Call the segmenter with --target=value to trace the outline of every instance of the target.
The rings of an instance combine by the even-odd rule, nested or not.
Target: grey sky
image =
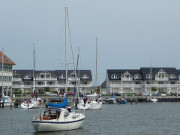
[[[102,82],[105,78],[106,69],[137,69],[150,66],[150,61],[152,58],[152,67],[175,67],[180,69],[180,63],[179,59],[180,55],[180,7],[179,9],[180,1],[178,0],[95,0],[0,0],[0,47],[5,49],[5,54],[8,56],[17,64],[13,69],[32,69],[33,52],[32,43],[36,43],[36,60],[37,62],[36,69],[47,70],[64,69],[64,65],[59,63],[64,63],[64,20],[65,14],[64,12],[65,4],[68,5],[69,19],[73,46],[76,59],[78,47],[80,47],[80,69],[91,69],[94,77],[95,73],[95,53],[96,37],[98,37],[99,61],[99,68]],[[69,58],[71,58],[71,53],[69,49]],[[72,62],[72,58],[68,61]],[[72,65],[69,66],[72,70]]]

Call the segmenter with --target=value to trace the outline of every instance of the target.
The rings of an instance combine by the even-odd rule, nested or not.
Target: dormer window
[[[64,76],[63,74],[58,77],[61,78],[61,79],[66,77],[65,76],[65,74]]]
[[[75,74],[73,72],[70,76],[70,77],[75,78]]]
[[[112,77],[110,78],[115,79],[119,79],[119,76],[116,74],[114,74],[110,76]]]
[[[175,74],[171,74],[170,73],[169,78],[172,79],[176,78],[176,75]]]
[[[135,74],[134,77],[134,79],[141,79],[141,76],[139,74]]]
[[[85,74],[81,77],[84,79],[88,79],[90,77],[86,74]]]
[[[147,78],[149,79],[152,78],[152,74],[147,74],[146,77]]]
[[[32,77],[30,75],[26,75],[25,77],[24,75],[24,79],[30,79]]]

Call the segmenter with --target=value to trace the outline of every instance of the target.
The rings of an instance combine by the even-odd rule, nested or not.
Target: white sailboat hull
[[[9,107],[14,105],[14,103],[10,102],[4,102],[4,107]]]
[[[84,121],[84,118],[76,121],[70,121],[58,122],[58,120],[46,121],[35,121],[31,122],[33,123],[33,126],[36,131],[59,131],[70,130],[77,129],[81,127]]]
[[[93,102],[91,103],[89,109],[96,110],[97,109],[101,109],[102,107],[102,102],[91,101]]]
[[[38,101],[33,101],[33,103],[24,103],[26,102],[21,103],[21,107],[24,109],[31,109],[39,107],[38,106]]]
[[[86,103],[84,106],[84,103],[79,103],[77,106],[78,110],[79,109],[85,110],[90,108],[90,104]]]
[[[155,102],[157,102],[157,99],[155,98],[151,98],[150,101]]]

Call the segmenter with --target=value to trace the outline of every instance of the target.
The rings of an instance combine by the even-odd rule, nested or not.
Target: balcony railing
[[[50,81],[56,81],[58,79],[56,78],[35,78],[38,82],[38,80],[41,81],[47,81],[45,80]]]
[[[172,88],[178,88],[179,87],[180,89],[180,85],[176,84],[145,84],[147,85],[139,84],[110,84],[110,87],[119,88],[139,88],[144,87],[148,88],[152,87],[163,88],[169,88],[167,87]]]
[[[138,88],[142,87],[142,84],[110,84],[110,87],[123,88]]]
[[[17,82],[23,81],[22,80],[22,78],[13,78],[12,81]]]
[[[122,81],[132,81],[134,79],[130,78],[122,78]]]
[[[168,77],[163,78],[155,77],[155,80],[158,81],[168,81],[169,80]]]

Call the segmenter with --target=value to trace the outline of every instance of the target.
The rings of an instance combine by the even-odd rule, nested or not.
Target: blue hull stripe
[[[32,123],[47,123],[60,124],[65,124],[72,123],[80,121],[83,121],[85,118],[75,121],[67,122],[58,122],[44,121],[32,121]]]

